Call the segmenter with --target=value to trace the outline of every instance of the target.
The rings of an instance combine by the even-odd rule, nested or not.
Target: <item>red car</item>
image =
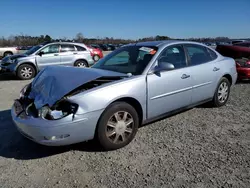
[[[94,61],[96,62],[100,59],[104,57],[103,56],[102,50],[98,49],[99,48],[94,48],[90,46],[86,46],[90,49],[91,55],[92,56]]]
[[[237,43],[233,45],[219,45],[216,47],[216,51],[217,51],[224,56],[230,57],[235,59],[238,74],[238,78],[239,80],[246,79],[250,79],[250,41],[246,42]]]

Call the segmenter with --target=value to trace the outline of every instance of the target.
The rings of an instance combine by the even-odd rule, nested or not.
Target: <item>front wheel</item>
[[[32,79],[35,75],[35,70],[33,66],[28,64],[22,64],[24,65],[20,65],[17,70],[17,74],[18,78],[22,79],[23,80],[27,80]]]
[[[229,97],[231,84],[230,83],[228,79],[224,77],[222,77],[217,87],[213,98],[212,105],[216,107],[219,107],[225,105],[227,102]]]
[[[106,150],[111,150],[118,149],[125,146],[131,142],[135,136],[138,129],[139,121],[138,115],[136,111],[132,106],[127,103],[123,102],[116,102],[112,104],[104,111],[104,112],[99,120],[97,128],[97,139],[98,139],[101,146]]]

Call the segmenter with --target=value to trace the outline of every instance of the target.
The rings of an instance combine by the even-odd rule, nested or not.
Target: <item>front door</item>
[[[161,54],[158,59],[158,63],[159,61],[165,62],[173,64],[175,67],[173,70],[161,72],[156,74],[151,74],[147,76],[147,81],[148,93],[147,97],[148,105],[148,119],[153,118],[171,111],[179,109],[186,106],[190,105],[191,101],[192,87],[192,80],[189,69],[187,66],[187,62],[184,50],[182,45],[172,45],[174,46],[167,47]]]
[[[39,51],[36,56],[36,62],[39,69],[40,70],[41,70],[47,66],[52,65],[59,65],[60,63],[59,48],[59,44],[51,44],[47,46],[46,46]],[[43,52],[40,54],[39,56],[39,52]]]

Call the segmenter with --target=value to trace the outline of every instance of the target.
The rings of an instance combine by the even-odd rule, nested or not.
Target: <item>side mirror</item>
[[[154,69],[152,72],[152,73],[155,72],[153,73],[159,72],[173,70],[175,68],[173,64],[172,63],[164,62],[158,62],[158,64]]]
[[[37,54],[40,56],[44,55],[44,53],[45,52],[41,51]]]

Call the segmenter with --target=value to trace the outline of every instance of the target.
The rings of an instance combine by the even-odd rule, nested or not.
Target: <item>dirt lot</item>
[[[152,124],[140,128],[135,140],[125,148],[110,152],[100,152],[92,141],[67,147],[53,148],[38,145],[22,137],[17,131],[12,122],[9,109],[20,90],[27,82],[15,80],[12,76],[1,75],[0,81],[0,188],[14,187],[12,188],[24,187],[34,188],[45,187],[159,187],[188,187],[192,188],[199,187],[249,187],[250,181],[250,82],[237,84],[232,90],[229,103],[221,108],[214,108],[198,107]]]

